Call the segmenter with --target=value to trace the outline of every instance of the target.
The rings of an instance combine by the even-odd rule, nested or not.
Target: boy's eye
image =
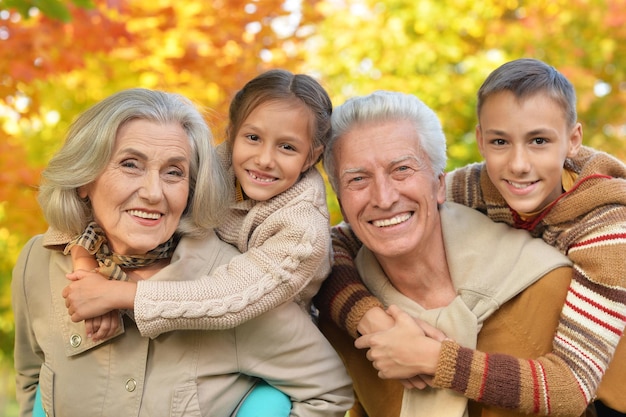
[[[494,145],[498,145],[501,146],[506,144],[506,141],[503,139],[495,139],[491,141]]]
[[[539,145],[541,145],[547,143],[547,140],[544,138],[535,138],[532,140],[534,144]]]

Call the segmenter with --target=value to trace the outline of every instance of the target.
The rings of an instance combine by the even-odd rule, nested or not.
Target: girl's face
[[[304,103],[291,101],[272,101],[264,103],[255,108],[244,121],[234,137],[232,161],[235,174],[245,194],[253,200],[265,201],[288,189],[297,182],[301,173],[307,170],[322,152],[322,147],[316,148],[311,155],[313,139],[311,135],[314,116]]]

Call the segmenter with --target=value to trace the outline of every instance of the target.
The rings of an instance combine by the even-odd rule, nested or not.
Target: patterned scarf
[[[154,249],[143,255],[122,255],[114,253],[110,249],[103,231],[97,223],[90,222],[83,233],[68,243],[63,254],[69,254],[72,247],[78,245],[86,249],[90,254],[95,255],[97,261],[99,265],[98,272],[106,276],[110,279],[125,281],[129,279],[127,275],[121,268],[140,268],[154,263],[159,260],[171,257],[179,239],[174,236]]]

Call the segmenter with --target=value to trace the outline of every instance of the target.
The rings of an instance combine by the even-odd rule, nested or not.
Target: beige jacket
[[[12,293],[16,325],[15,364],[17,375],[17,396],[22,416],[30,416],[37,384],[41,386],[43,405],[49,416],[125,416],[229,416],[256,381],[256,377],[264,379],[289,395],[293,400],[292,416],[343,416],[352,403],[352,392],[349,378],[335,353],[306,314],[294,303],[287,303],[234,329],[221,331],[175,331],[151,339],[142,337],[133,321],[125,316],[123,334],[96,344],[86,338],[83,323],[71,323],[60,292],[67,283],[64,275],[71,270],[71,259],[57,251],[43,249],[41,237],[34,237],[24,248],[13,272]],[[203,268],[201,272],[208,273],[217,266],[239,253],[214,235],[203,241],[182,239],[169,267],[186,269]],[[185,256],[185,265],[179,262],[181,255],[189,252],[196,256]],[[159,273],[150,279],[159,279]]]

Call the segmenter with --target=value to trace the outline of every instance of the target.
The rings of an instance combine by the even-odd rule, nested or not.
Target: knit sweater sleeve
[[[214,271],[195,280],[180,281],[180,271],[172,270],[160,280],[139,282],[135,299],[135,318],[142,335],[152,337],[176,329],[221,329],[232,328],[262,314],[287,301],[295,299],[305,304],[311,301],[312,295],[302,295],[304,290],[314,293],[330,270],[330,241],[328,216],[305,200],[282,208],[279,215],[269,217],[254,230],[254,244],[245,252],[232,258],[227,264],[217,267]]]
[[[490,363],[486,354],[461,347],[449,340],[443,343],[434,382],[436,387],[453,389],[476,401],[529,413],[548,415],[580,415],[588,403],[593,400],[600,381],[610,362],[626,325],[626,295],[625,284],[626,274],[623,256],[626,250],[626,212],[624,206],[617,205],[609,209],[605,208],[587,216],[587,222],[575,221],[570,216],[570,223],[587,232],[574,237],[575,233],[562,233],[571,241],[558,243],[549,239],[555,233],[543,234],[544,240],[565,252],[574,264],[574,272],[552,346],[552,352],[535,359],[522,359],[506,355],[498,355],[498,364]],[[458,187],[469,182],[450,177],[448,197],[466,196],[473,193],[459,191]],[[493,213],[504,213],[504,207],[499,210],[489,199],[489,204],[481,203],[476,204],[491,207],[488,213],[493,219]],[[473,390],[459,381],[480,381],[481,390]],[[508,375],[504,385],[499,375]],[[522,392],[532,392],[533,396],[522,396]],[[459,197],[461,203],[469,202]],[[498,391],[501,395],[490,395]]]
[[[333,253],[331,273],[323,283],[321,288],[314,300],[316,306],[320,312],[320,316],[329,318],[342,329],[346,330],[353,338],[357,338],[357,325],[365,313],[373,307],[383,307],[382,303],[372,294],[363,283],[358,273],[354,260],[360,247],[361,243],[355,235],[348,224],[344,222],[332,228],[331,232]]]

